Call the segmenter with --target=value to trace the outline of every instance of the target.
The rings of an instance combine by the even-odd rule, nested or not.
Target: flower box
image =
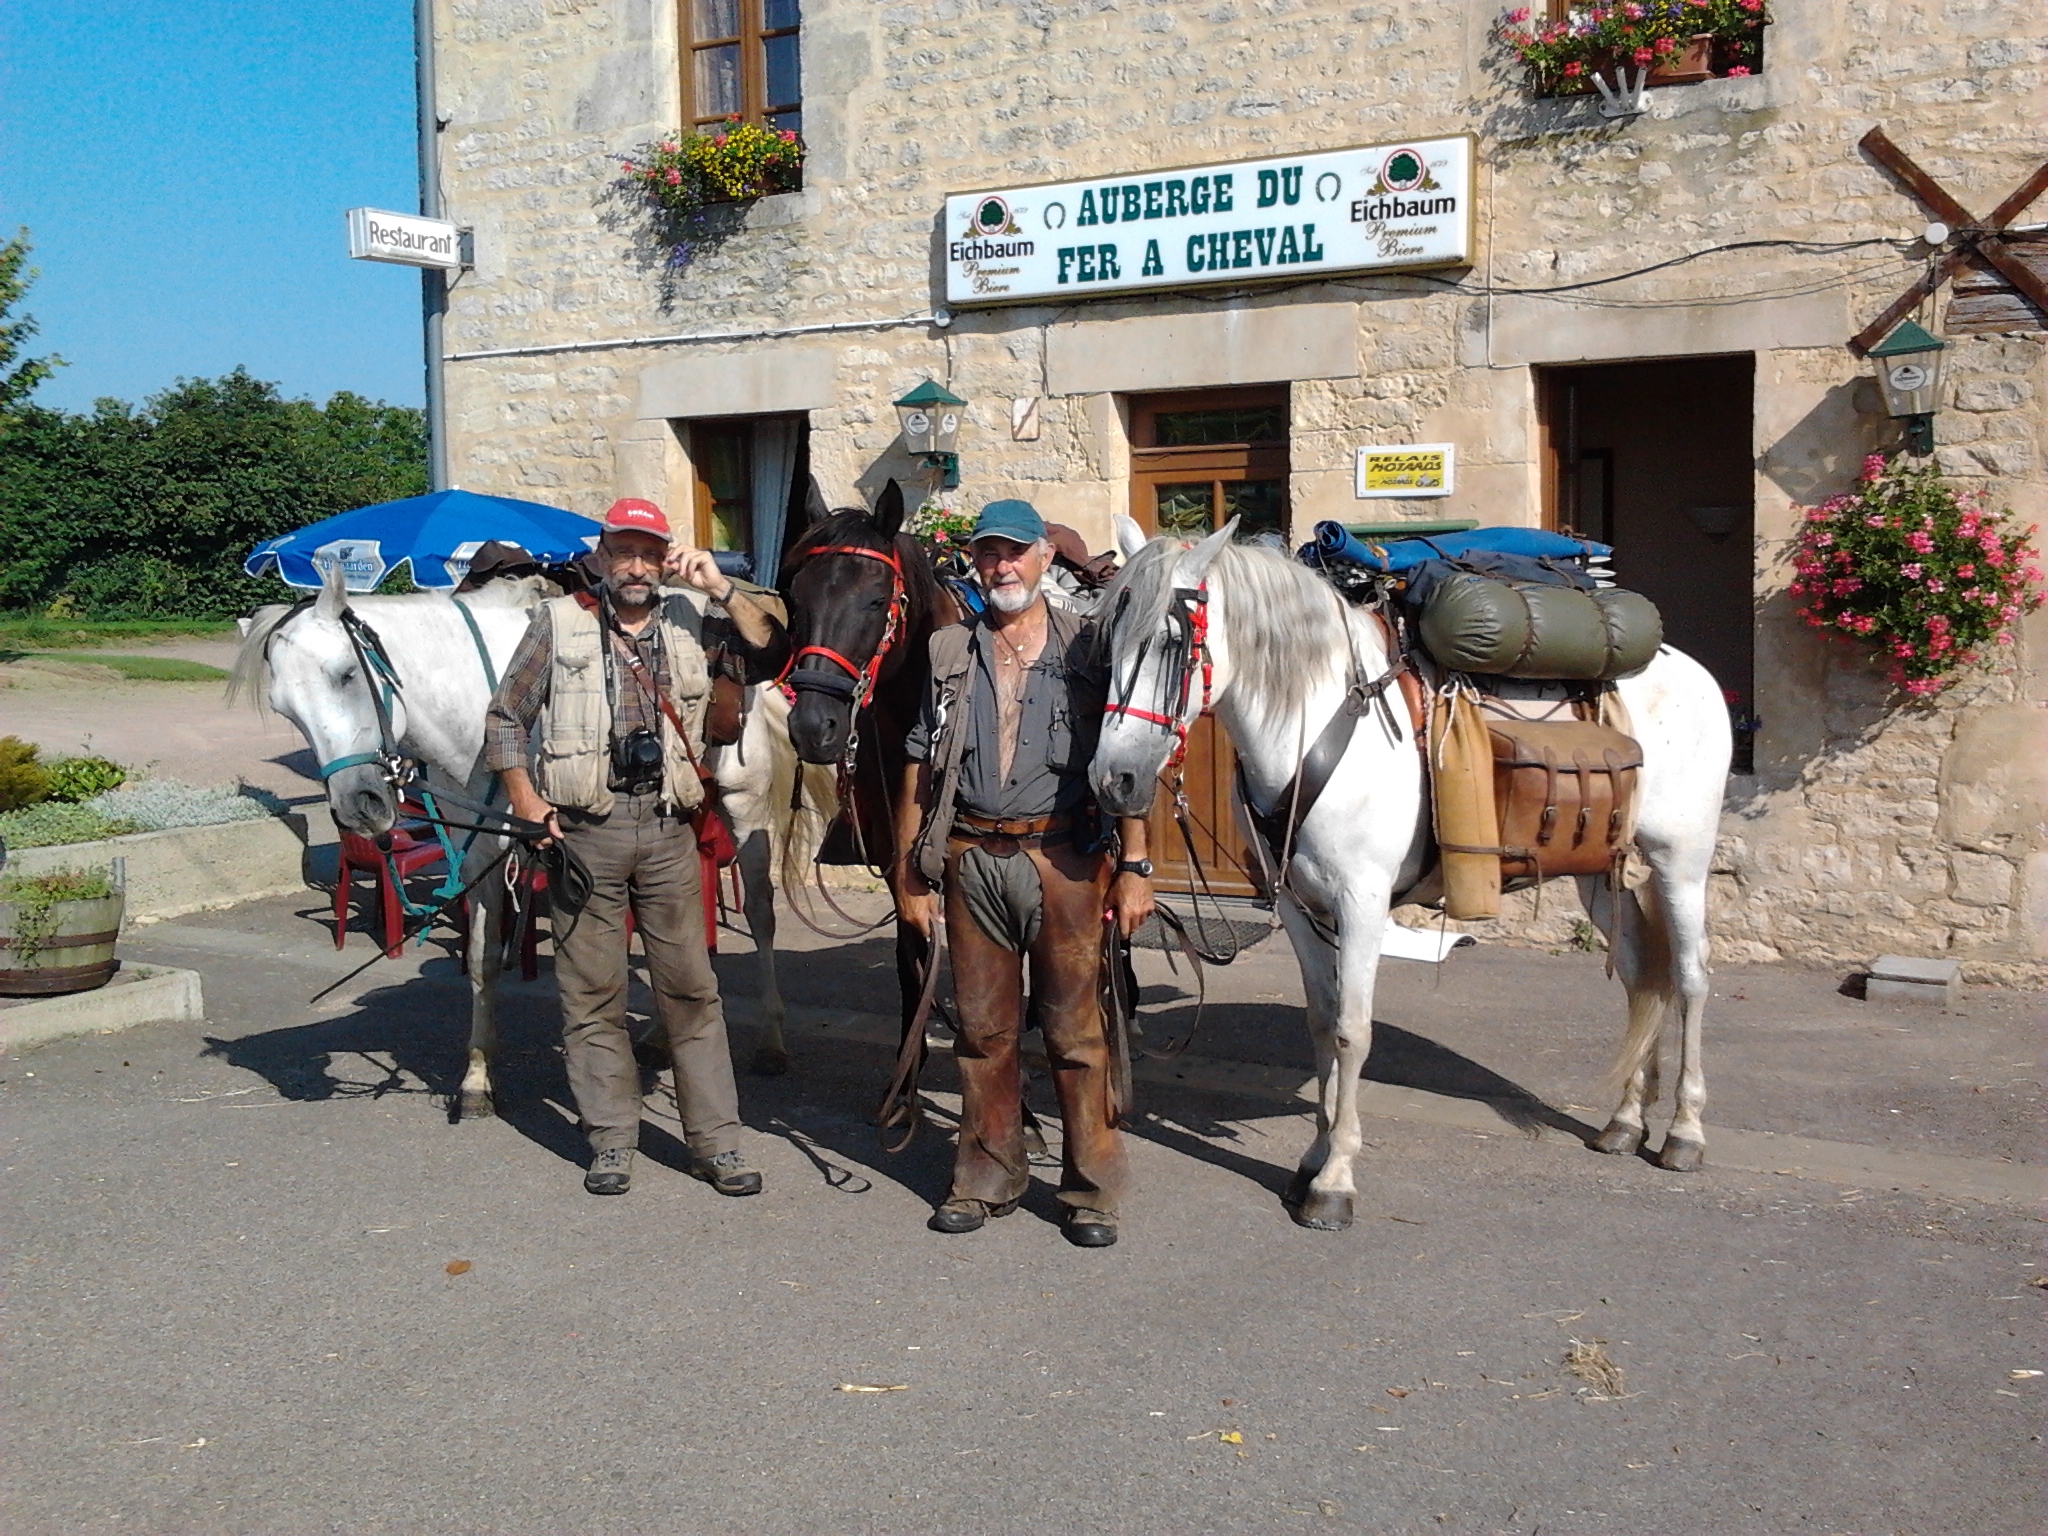
[[[1499,40],[1527,70],[1532,87],[1538,95],[1577,95],[1591,92],[1596,74],[1613,81],[1619,69],[1647,69],[1649,86],[1688,84],[1722,76],[1744,77],[1762,68],[1763,31],[1770,21],[1766,0],[1620,0],[1620,4],[1573,7],[1564,14],[1537,23],[1526,6],[1506,13]]]

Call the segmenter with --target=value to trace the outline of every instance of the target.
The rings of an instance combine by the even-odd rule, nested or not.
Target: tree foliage
[[[338,392],[324,405],[284,398],[277,387],[238,370],[219,379],[183,380],[138,407],[106,398],[85,414],[30,407],[15,412],[12,429],[0,437],[0,608],[38,609],[97,618],[225,617],[283,594],[275,578],[251,579],[241,573],[242,560],[262,540],[355,507],[422,493],[428,488],[423,413]]]
[[[14,311],[39,273],[26,265],[30,248],[27,229],[19,229],[15,237],[0,247],[0,433],[5,433],[6,419],[25,403],[31,393],[64,362],[60,357],[23,358],[21,349],[40,328],[31,315],[14,315]]]

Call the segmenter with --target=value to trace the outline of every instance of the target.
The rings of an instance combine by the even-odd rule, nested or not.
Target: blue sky
[[[59,352],[71,362],[37,393],[38,403],[80,410],[102,395],[138,400],[185,376],[217,376],[240,364],[293,395],[323,399],[338,389],[416,406],[422,397],[418,275],[409,269],[348,260],[344,215],[350,205],[417,208],[411,4],[406,0],[5,0],[0,5],[0,239],[28,225],[41,274],[24,307],[42,323],[32,353]]]

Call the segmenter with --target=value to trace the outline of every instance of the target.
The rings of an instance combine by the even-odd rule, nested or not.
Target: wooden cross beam
[[[2023,295],[2048,315],[2048,285],[2006,245],[2009,221],[2048,189],[2048,160],[2044,162],[1994,210],[1988,220],[1980,221],[1876,127],[1859,140],[1859,147],[1890,171],[1959,237],[1958,243],[1933,262],[1916,282],[1849,343],[1851,350],[1861,358],[1889,332],[1892,326],[1966,263],[1973,252],[1981,257]]]

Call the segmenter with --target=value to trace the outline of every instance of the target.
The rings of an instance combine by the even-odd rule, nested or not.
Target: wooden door
[[[1238,516],[1240,537],[1267,531],[1288,535],[1287,390],[1279,389],[1220,391],[1142,397],[1132,402],[1132,517],[1149,533],[1167,532],[1199,538]],[[1232,805],[1236,755],[1212,716],[1205,712],[1191,731],[1182,779],[1196,850],[1210,889],[1221,895],[1256,895],[1251,873],[1255,866]],[[1166,794],[1156,798],[1149,834],[1158,888],[1172,893],[1193,890],[1194,876]]]

